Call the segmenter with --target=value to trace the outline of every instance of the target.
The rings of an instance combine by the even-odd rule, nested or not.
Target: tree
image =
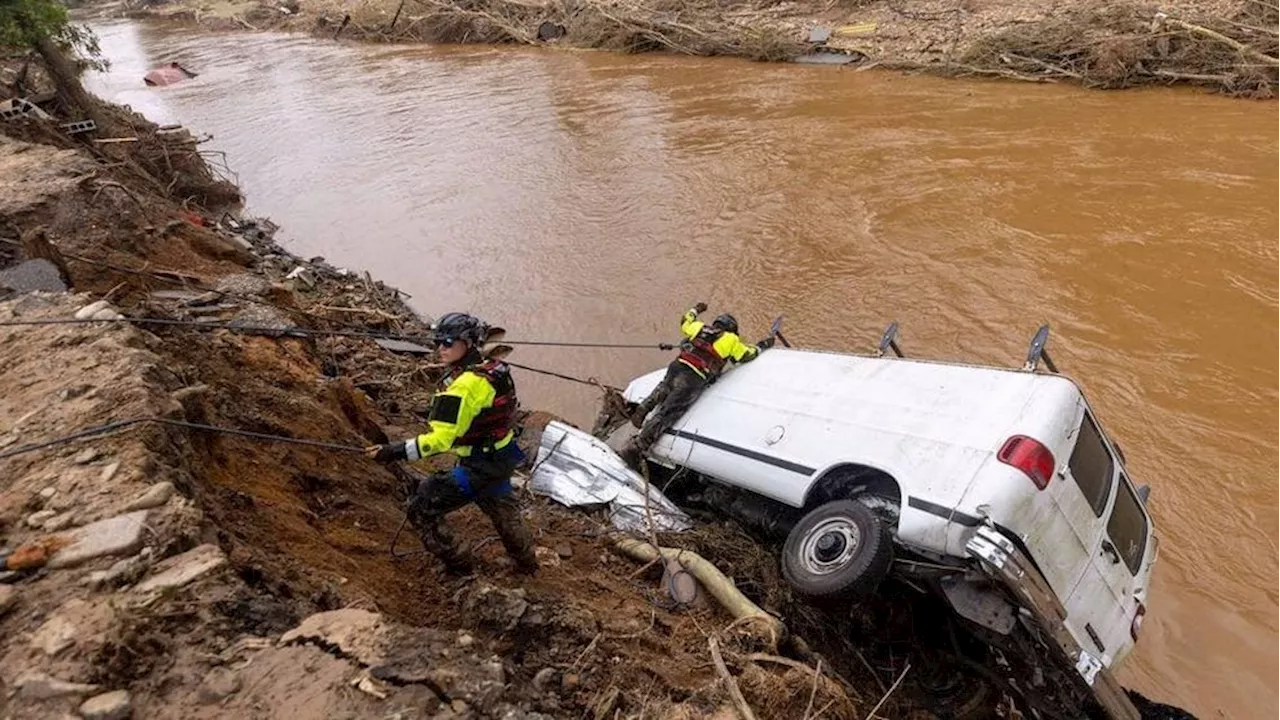
[[[98,104],[84,89],[79,79],[80,69],[71,58],[77,56],[84,58],[90,66],[103,67],[96,37],[86,28],[71,24],[65,7],[52,0],[0,0],[0,47],[29,47],[39,54],[55,84],[60,98],[68,109],[77,109],[103,129],[108,124]]]

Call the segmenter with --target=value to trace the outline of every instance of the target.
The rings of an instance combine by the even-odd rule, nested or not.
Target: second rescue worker
[[[681,331],[685,339],[682,343],[680,356],[670,363],[662,381],[631,415],[631,422],[642,430],[624,448],[621,455],[628,464],[635,469],[648,450],[696,401],[708,384],[714,382],[729,362],[741,364],[755,359],[761,351],[773,347],[775,340],[771,335],[753,346],[742,342],[738,334],[739,327],[735,318],[726,312],[707,325],[697,317],[707,310],[707,304],[699,302],[683,315]]]

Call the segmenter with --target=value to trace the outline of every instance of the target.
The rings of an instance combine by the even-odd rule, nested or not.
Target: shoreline
[[[812,697],[841,717],[861,716],[875,679],[851,659],[824,659],[817,672],[808,645],[767,641],[749,628],[724,631],[731,619],[715,602],[674,609],[650,599],[662,573],[616,552],[606,515],[572,510],[521,490],[542,569],[532,580],[514,574],[484,515],[472,507],[449,516],[455,531],[475,548],[481,572],[468,580],[445,577],[409,537],[399,537],[401,556],[391,553],[412,476],[384,468],[355,450],[421,429],[438,369],[419,358],[391,354],[364,337],[291,337],[288,328],[416,332],[426,327],[397,292],[365,274],[294,256],[270,239],[275,224],[230,216],[239,192],[208,170],[189,131],[160,128],[133,112],[103,103],[106,131],[135,141],[104,144],[60,132],[61,117],[29,117],[0,125],[0,195],[0,347],[6,348],[6,370],[0,377],[0,631],[11,640],[0,652],[6,711],[28,718],[93,717],[203,718],[272,716],[535,720],[644,712],[685,720],[712,715],[730,703],[707,659],[707,627],[716,629],[745,698],[766,718],[798,718]],[[730,529],[712,526],[677,538],[679,545],[759,582],[796,637],[813,634],[821,647],[821,628],[771,576],[771,556]],[[534,457],[546,413],[531,412],[519,443]],[[906,710],[918,704],[905,688],[889,706]],[[82,438],[77,431],[114,423],[129,425]],[[763,650],[792,664],[756,662],[750,654]],[[320,450],[282,439],[342,445]],[[267,330],[236,333],[227,323]]]
[[[662,52],[695,56],[730,56],[766,62],[808,62],[849,68],[909,71],[947,77],[992,77],[1035,83],[1068,83],[1099,89],[1178,85],[1200,87],[1233,97],[1274,98],[1280,90],[1276,7],[1267,0],[1184,0],[1177,15],[1139,3],[1115,4],[1094,0],[1072,0],[1049,7],[1017,1],[997,7],[927,0],[906,9],[899,0],[872,0],[849,5],[833,2],[769,2],[697,0],[672,6],[628,0],[547,0],[531,3],[520,0],[366,0],[349,4],[336,0],[222,0],[214,3],[184,0],[143,7],[115,0],[83,6],[76,11],[79,17],[144,19],[195,26],[214,31],[282,31],[374,43],[517,44],[603,49],[628,54]]]

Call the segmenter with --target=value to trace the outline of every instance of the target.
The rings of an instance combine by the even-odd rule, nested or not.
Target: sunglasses
[[[460,342],[458,338],[443,336],[435,339],[434,344],[438,348],[447,348],[452,347],[455,343]]]

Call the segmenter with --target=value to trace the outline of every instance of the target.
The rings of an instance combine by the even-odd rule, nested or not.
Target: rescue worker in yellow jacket
[[[720,314],[708,325],[697,318],[707,310],[707,304],[699,302],[682,316],[681,331],[684,338],[679,356],[670,363],[664,378],[651,394],[629,416],[633,424],[642,430],[623,449],[622,456],[631,467],[637,467],[647,451],[697,400],[707,385],[712,384],[730,362],[740,364],[754,360],[761,351],[773,347],[775,339],[771,336],[754,345],[745,344],[738,335],[739,328],[736,319],[728,313]]]
[[[434,397],[429,416],[430,431],[405,441],[369,447],[365,452],[380,462],[413,461],[445,452],[455,453],[460,460],[452,470],[438,472],[423,478],[410,499],[407,511],[409,522],[418,530],[423,546],[440,559],[451,574],[466,575],[473,569],[473,557],[455,539],[444,520],[448,513],[474,502],[490,519],[518,571],[532,575],[538,568],[531,535],[524,523],[510,482],[513,472],[527,457],[516,443],[518,399],[508,365],[498,360],[484,358],[479,350],[487,331],[482,321],[462,313],[447,313],[432,328],[440,357],[449,364],[449,372],[443,382],[445,388]]]

